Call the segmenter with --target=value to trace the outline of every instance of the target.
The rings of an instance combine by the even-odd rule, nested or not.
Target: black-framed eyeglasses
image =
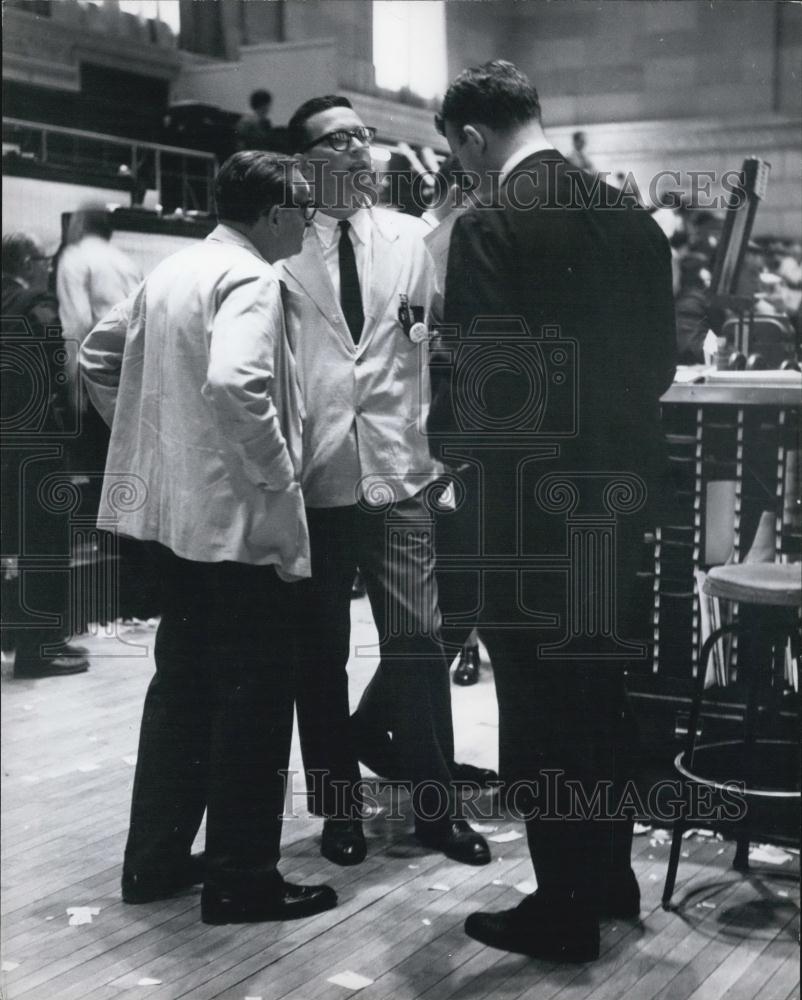
[[[354,128],[333,130],[317,138],[302,148],[299,152],[304,152],[325,141],[333,151],[340,152],[347,150],[350,146],[352,139],[357,139],[360,143],[369,145],[376,136],[376,127],[360,126]]]
[[[442,136],[445,136],[445,121],[442,113],[438,112],[434,116],[434,123],[436,131]]]

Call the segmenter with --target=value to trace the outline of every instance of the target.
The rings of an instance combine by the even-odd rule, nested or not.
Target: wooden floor
[[[513,906],[533,884],[524,838],[493,844],[494,862],[483,868],[460,866],[415,845],[408,818],[392,818],[393,800],[385,789],[379,796],[380,811],[368,822],[369,856],[364,865],[348,870],[330,865],[319,856],[319,822],[306,816],[299,793],[284,827],[283,874],[290,879],[331,882],[340,895],[338,908],[304,922],[211,928],[200,923],[197,890],[159,904],[133,907],[119,901],[119,881],[142,699],[152,668],[153,627],[142,626],[89,637],[93,665],[87,675],[36,681],[12,680],[6,663],[3,681],[2,912],[2,996],[8,1000],[99,1000],[103,998],[317,1000],[348,997],[354,990],[327,981],[338,973],[353,972],[373,982],[357,994],[362,998],[512,998],[568,1000],[787,1000],[798,995],[798,856],[779,866],[765,865],[746,879],[729,869],[732,846],[708,837],[686,840],[676,896],[681,912],[667,914],[658,906],[669,848],[647,833],[636,838],[635,868],[645,897],[641,921],[603,923],[601,960],[586,966],[556,966],[481,947],[463,934],[462,924],[469,911]],[[454,690],[458,759],[494,766],[497,725],[491,672],[485,668],[479,686]],[[365,600],[353,604],[358,657],[352,662],[353,693],[356,697],[375,666],[372,628]],[[506,820],[493,820],[494,836],[523,828]],[[301,762],[295,745],[293,768]]]

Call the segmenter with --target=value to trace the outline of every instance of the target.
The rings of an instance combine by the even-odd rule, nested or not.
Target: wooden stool
[[[663,909],[669,909],[675,885],[683,834],[690,824],[689,809],[689,787],[694,783],[725,791],[729,785],[720,779],[698,773],[696,757],[707,757],[713,763],[735,757],[740,764],[741,773],[732,777],[745,784],[737,794],[770,799],[800,797],[799,783],[793,788],[778,788],[756,783],[760,757],[783,752],[795,759],[798,744],[790,740],[757,740],[756,735],[759,707],[760,684],[768,668],[773,685],[773,704],[777,707],[784,680],[785,647],[789,636],[795,653],[799,651],[795,609],[799,608],[802,595],[801,564],[745,563],[716,567],[709,572],[703,590],[709,596],[745,605],[760,606],[764,620],[755,631],[736,621],[715,630],[706,640],[702,648],[691,709],[685,750],[676,757],[675,765],[683,780],[683,813],[674,823],[670,857],[662,901]],[[753,634],[764,640],[767,663],[758,659],[750,665],[742,738],[697,746],[699,723],[703,702],[708,660],[716,642],[726,633]],[[749,833],[745,822],[739,822],[734,868],[748,870]]]

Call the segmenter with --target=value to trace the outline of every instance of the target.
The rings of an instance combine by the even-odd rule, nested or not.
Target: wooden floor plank
[[[337,869],[319,856],[320,821],[306,814],[302,783],[297,777],[290,806],[296,815],[284,821],[282,873],[293,881],[327,881],[339,891],[340,906],[309,921],[211,928],[200,923],[198,889],[146,907],[122,904],[119,886],[143,696],[152,675],[152,628],[125,632],[120,639],[142,645],[138,651],[103,633],[87,638],[93,661],[88,675],[33,681],[11,681],[5,664],[2,688],[4,786],[0,848],[2,875],[2,1000],[242,1000],[248,995],[270,1000],[338,1000],[353,994],[326,981],[333,973],[350,969],[374,979],[359,1000],[705,1000],[785,1000],[797,994],[798,890],[789,875],[798,871],[798,858],[778,872],[745,878],[730,870],[732,846],[694,838],[684,843],[677,895],[681,913],[665,913],[659,905],[669,848],[648,836],[636,838],[633,863],[643,891],[642,922],[608,921],[603,924],[600,961],[585,966],[559,966],[485,948],[463,934],[464,916],[477,909],[506,909],[522,897],[512,886],[533,877],[524,839],[492,847],[496,860],[482,868],[463,867],[422,849],[412,836],[410,819],[388,820],[392,789],[376,784],[376,799],[385,810],[366,823],[369,857],[358,869]],[[476,687],[453,689],[458,759],[494,767],[497,718],[491,672],[485,668]],[[366,602],[353,602],[355,642],[364,646],[375,640]],[[351,663],[352,695],[356,700],[376,663],[368,656]],[[91,924],[69,927],[66,910],[70,906],[98,907]],[[516,828],[505,819],[484,819],[501,829]],[[301,769],[296,736],[290,767]],[[489,817],[490,799],[482,799],[476,809]],[[161,985],[138,987],[144,977],[161,979]],[[698,906],[710,893],[716,909]],[[429,891],[439,881],[448,891]]]

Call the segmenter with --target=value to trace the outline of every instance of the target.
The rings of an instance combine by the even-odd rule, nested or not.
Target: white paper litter
[[[530,895],[537,890],[537,883],[532,879],[526,879],[516,884],[514,887],[517,891],[525,895]]]
[[[427,918],[423,918],[422,920],[422,924],[426,926],[431,926],[431,920]]]
[[[374,980],[351,971],[347,970],[328,978],[327,982],[353,990],[359,990],[373,984]]]
[[[435,883],[427,887],[428,891],[439,891],[446,892],[450,891],[450,886],[442,883]]]
[[[657,881],[658,879],[658,875],[653,873],[649,875],[649,879],[652,881]]]
[[[156,978],[146,977],[142,977],[137,983],[138,986],[153,986],[162,984],[162,980]]]
[[[70,918],[68,922],[69,926],[79,926],[85,924],[91,924],[93,917],[99,914],[101,908],[95,907],[70,907],[65,910]]]
[[[2,968],[1,966],[3,972],[9,972],[19,967],[19,963],[11,961],[2,961]]]
[[[778,896],[784,898],[788,898],[789,894],[787,891],[783,890],[778,890],[777,893]]]
[[[688,858],[690,855],[690,853],[686,851],[682,851],[681,853],[681,857],[684,858]]]
[[[776,865],[781,865],[790,861],[791,856],[788,852],[781,848],[766,844],[762,844],[749,849],[749,860],[761,863]]]
[[[495,843],[507,843],[521,839],[523,835],[519,831],[512,830],[492,836],[487,839]]]
[[[703,901],[697,905],[702,907],[711,909],[716,908],[716,904],[712,902],[708,901]]]
[[[633,829],[633,834],[636,836],[644,835],[652,830],[651,825],[642,824],[635,821]]]
[[[671,837],[668,831],[664,829],[656,829],[653,833],[650,839],[650,846],[656,846],[659,844],[664,844],[670,842]]]
[[[496,886],[503,886],[505,883],[498,879],[494,879],[493,881],[492,879],[492,884]]]
[[[408,868],[412,870],[416,870],[420,868],[420,866],[415,864],[410,864],[409,863]]]

